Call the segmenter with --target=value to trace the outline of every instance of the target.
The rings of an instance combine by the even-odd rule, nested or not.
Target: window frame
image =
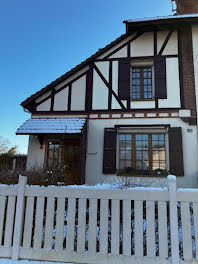
[[[61,142],[58,140],[48,140],[46,146],[46,163],[45,161],[46,165],[46,169],[49,170],[54,171],[59,169],[60,160],[61,156]],[[50,151],[49,146],[51,141],[53,143],[51,144],[57,145],[55,144],[59,145],[58,161],[58,165],[57,168],[53,167],[55,168],[50,168],[49,165],[49,149]]]
[[[147,175],[152,176],[156,176],[156,174],[159,176],[166,176],[169,170],[169,156],[168,137],[168,133],[167,129],[142,129],[136,128],[138,129],[122,129],[118,130],[117,137],[117,151],[116,149],[117,157],[116,161],[117,175],[120,176],[124,176],[128,175],[131,176],[135,176],[142,175],[142,176]],[[160,172],[161,171],[155,170],[150,170],[150,169],[152,165],[152,159],[153,161],[152,154],[153,149],[152,147],[152,135],[156,135],[154,134],[164,134],[165,138],[165,170]],[[149,139],[149,146],[148,150],[149,154],[149,170],[137,170],[136,167],[136,146],[135,135],[137,135],[138,134],[148,134],[148,135],[151,139]],[[131,153],[132,167],[131,171],[126,171],[126,169],[123,169],[123,170],[119,168],[120,164],[120,134],[128,134],[132,135],[132,148]],[[143,175],[140,173],[143,172]]]
[[[130,73],[130,100],[133,101],[154,101],[155,99],[155,87],[154,70],[154,61],[150,60],[148,61],[135,61],[131,62]],[[133,91],[132,82],[133,82],[132,73],[134,68],[151,68],[152,74],[151,73],[152,82],[151,87],[152,85],[152,98],[132,98]],[[141,86],[140,89],[140,94],[144,94],[141,91],[144,87],[141,90]]]

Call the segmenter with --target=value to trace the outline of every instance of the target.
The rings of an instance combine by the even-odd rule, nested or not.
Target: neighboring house
[[[17,134],[25,134],[30,135],[27,163],[27,169],[36,166],[49,169],[54,169],[63,166],[74,179],[77,184],[95,184],[102,181],[113,182],[124,176],[150,177],[163,178],[169,172],[178,176],[178,185],[185,187],[198,187],[198,152],[197,135],[198,67],[198,1],[183,0],[177,2],[177,15],[125,21],[126,33],[56,80],[28,98],[21,104],[25,110],[31,112],[31,119],[27,120],[17,131]]]

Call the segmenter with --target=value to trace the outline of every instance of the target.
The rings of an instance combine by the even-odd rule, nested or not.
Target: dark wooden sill
[[[152,101],[151,102],[156,100],[153,98],[151,99],[132,99],[129,101],[134,102],[148,101]]]
[[[160,172],[160,173],[153,171],[128,171],[130,172],[124,171],[117,171],[117,176],[128,177],[159,177],[157,178],[162,177],[167,177],[169,173],[167,172]]]

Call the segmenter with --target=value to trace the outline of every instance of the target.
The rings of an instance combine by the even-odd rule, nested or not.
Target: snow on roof
[[[24,134],[28,135],[29,134],[43,134],[47,133],[56,134],[60,134],[69,133],[67,134],[81,133],[82,130],[86,121],[86,119],[82,118],[31,118],[33,119],[29,119],[22,125],[17,129],[16,134],[20,134],[20,135]]]
[[[179,15],[165,16],[149,17],[148,18],[146,17],[144,18],[132,19],[124,21],[124,22],[129,23],[141,22],[160,20],[175,19],[190,18],[198,18],[198,13],[194,14],[189,14]]]

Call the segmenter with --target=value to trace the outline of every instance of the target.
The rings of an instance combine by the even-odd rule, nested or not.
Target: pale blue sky
[[[0,87],[1,91],[0,116],[0,136],[9,139],[12,144],[17,145],[20,153],[27,153],[28,136],[16,136],[15,131],[30,115],[24,112],[20,104],[25,99],[81,62],[101,48],[125,32],[125,27],[122,22],[127,19],[136,18],[168,15],[172,13],[171,0],[78,0],[0,0]]]

